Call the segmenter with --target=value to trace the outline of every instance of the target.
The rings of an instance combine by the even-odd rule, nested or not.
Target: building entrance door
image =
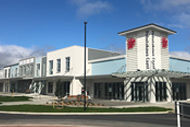
[[[144,102],[148,101],[148,87],[147,83],[143,82],[134,82],[136,83],[132,83],[131,88],[132,97],[132,101],[140,102]]]
[[[137,99],[139,101],[144,101],[144,98],[143,100],[145,92],[144,89],[143,85],[137,85],[137,91],[136,89]]]

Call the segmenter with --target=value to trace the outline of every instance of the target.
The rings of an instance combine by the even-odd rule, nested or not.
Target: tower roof
[[[159,31],[167,33],[169,35],[174,34],[177,32],[170,29],[163,27],[153,23],[152,23],[150,24],[149,24],[142,26],[134,28],[124,31],[118,33],[119,35],[126,36],[128,34],[139,31],[149,29],[155,29]]]

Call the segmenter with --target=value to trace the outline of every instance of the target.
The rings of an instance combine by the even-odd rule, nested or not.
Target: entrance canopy
[[[139,71],[130,71],[123,73],[114,73],[113,72],[112,77],[123,78],[130,78],[145,77],[160,77],[175,78],[190,78],[190,73],[185,72],[173,71],[163,69],[161,70],[155,70]]]

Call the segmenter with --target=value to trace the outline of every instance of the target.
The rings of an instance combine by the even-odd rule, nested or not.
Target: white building
[[[177,32],[152,23],[144,26],[139,27],[118,33],[119,35],[126,36],[126,55],[121,55],[116,52],[87,48],[87,64],[86,62],[87,67],[86,71],[87,75],[87,91],[91,97],[99,99],[110,99],[139,102],[147,102],[154,103],[158,101],[165,101],[170,102],[174,100],[185,100],[190,99],[190,75],[189,71],[190,67],[190,60],[169,55],[169,40],[168,36]],[[56,82],[59,80],[63,81],[62,91],[64,95],[76,95],[81,94],[83,86],[84,64],[84,47],[76,46],[69,47],[53,51],[47,53],[47,56],[38,58],[34,57],[24,59],[19,61],[19,64],[9,65],[4,68],[4,79],[0,79],[0,91],[10,92],[13,88],[15,92],[23,92],[32,87],[34,87],[33,91],[37,92],[39,88],[41,93],[44,94],[54,95],[56,87]]]

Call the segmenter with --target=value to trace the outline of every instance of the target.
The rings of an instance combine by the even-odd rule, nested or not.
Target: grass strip
[[[31,101],[29,100],[33,97],[19,96],[12,96],[14,97],[8,96],[0,96],[0,102],[10,102],[23,101]]]
[[[30,105],[27,104],[23,105],[18,105],[4,106],[0,106],[0,111],[12,111],[27,112],[155,112],[168,111],[173,109],[158,107],[139,107],[123,108],[102,108],[88,107],[86,111],[84,111],[84,108],[82,107],[68,107],[66,106],[62,109],[53,108],[52,106],[44,105]]]

